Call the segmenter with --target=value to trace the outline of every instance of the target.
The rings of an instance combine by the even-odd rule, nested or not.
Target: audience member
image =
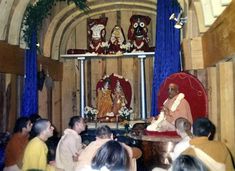
[[[91,163],[92,159],[95,155],[100,147],[107,142],[111,140],[113,140],[113,134],[111,130],[107,125],[103,125],[103,126],[98,127],[96,131],[96,140],[90,143],[82,152],[79,157],[76,169],[76,171],[80,171],[84,166],[91,166]],[[135,171],[136,169],[136,158],[137,160],[140,156],[141,158],[142,153],[140,150],[140,149],[134,147],[132,148],[122,143],[122,144],[127,150],[130,157],[131,165],[131,171]]]
[[[230,154],[226,146],[226,145],[221,142],[207,139],[208,138],[213,130],[214,132],[214,126],[212,122],[207,118],[199,118],[194,122],[193,127],[193,133],[194,137],[190,142],[190,147],[185,151],[182,153],[190,155],[195,156],[201,160],[207,166],[209,170],[213,171],[218,170],[222,171],[224,170],[229,171],[233,171],[234,170]]]
[[[32,114],[29,118],[32,124],[33,125],[37,120],[41,119],[41,116],[37,114]],[[33,129],[32,129],[30,133],[30,137],[29,138],[30,140],[37,136]]]
[[[104,171],[102,170],[109,171],[130,171],[130,159],[127,151],[125,147],[117,141],[111,140],[110,140],[100,147],[95,155],[92,159],[91,168],[88,167],[82,170],[87,171]]]
[[[32,125],[30,119],[26,117],[21,117],[17,119],[14,127],[14,131],[12,136],[9,141],[6,147],[5,154],[5,166],[4,171],[10,171],[15,170],[13,171],[17,171],[21,170],[24,151],[29,140],[29,132],[31,131]]]
[[[185,96],[184,94],[179,92],[179,86],[173,83],[170,83],[168,89],[168,97],[163,104],[163,107],[159,115],[158,116],[157,120],[153,119],[151,123],[147,128],[147,130],[152,131],[157,131],[161,132],[166,131],[174,131],[175,129],[175,120],[180,117],[186,118],[190,123],[192,123],[192,119],[191,110],[188,101],[184,98]]]
[[[177,134],[182,138],[180,142],[178,142],[174,148],[173,152],[171,153],[170,154],[171,158],[173,161],[184,151],[190,146],[189,141],[190,141],[192,137],[191,128],[191,123],[186,119],[181,117],[177,119],[176,118],[175,125]]]
[[[180,155],[173,163],[173,167],[172,171],[208,171],[207,167],[203,164],[203,162],[195,157],[187,155]]]
[[[67,171],[74,171],[74,169],[76,162],[78,159],[79,155],[81,152],[83,148],[82,140],[80,135],[79,134],[86,129],[86,125],[83,118],[79,116],[72,116],[70,120],[68,125],[70,127],[64,130],[64,134],[61,138],[58,144],[56,151],[56,164],[57,168]]]
[[[33,126],[33,130],[36,134],[37,136],[31,140],[30,141],[26,147],[24,154],[23,160],[23,164],[22,171],[27,171],[31,169],[43,170],[43,171],[47,170],[47,157],[48,149],[46,144],[45,143],[46,140],[53,135],[53,129],[54,129],[49,120],[45,119],[38,119]]]

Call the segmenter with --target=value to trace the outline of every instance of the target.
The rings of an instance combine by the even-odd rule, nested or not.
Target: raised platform
[[[122,122],[100,122],[96,121],[98,122],[87,122],[88,129],[95,129],[100,126],[104,125],[108,125],[111,129],[124,130],[124,126]],[[129,121],[129,124],[131,128],[135,123],[145,123],[145,121],[141,120],[132,120],[134,121]]]

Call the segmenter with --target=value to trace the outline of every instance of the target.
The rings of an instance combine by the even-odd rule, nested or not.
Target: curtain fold
[[[156,25],[157,23],[156,30],[156,43],[154,63],[154,69],[153,78],[152,93],[151,116],[157,116],[160,110],[157,105],[158,103],[158,99],[157,94],[161,84],[167,76],[180,71],[180,30],[175,28],[174,27],[175,21],[169,20],[170,15],[174,12],[177,16],[180,11],[180,6],[177,0],[158,0],[157,5],[157,14]]]
[[[22,99],[21,104],[21,116],[25,116],[29,117],[30,116],[38,113],[38,99],[37,80],[37,51],[36,44],[37,40],[36,39],[36,31],[33,35],[32,33],[30,48],[25,50],[25,64],[24,79],[24,83]]]

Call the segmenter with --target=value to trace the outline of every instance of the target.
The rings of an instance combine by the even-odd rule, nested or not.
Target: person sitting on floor
[[[21,166],[22,168],[22,163],[24,151],[29,140],[29,134],[31,130],[32,126],[32,124],[29,118],[27,117],[21,117],[16,120],[16,121],[14,129],[14,132],[8,143],[6,147],[5,154],[6,152],[5,159],[5,166],[4,171],[9,171],[13,170],[16,171],[20,171]]]
[[[103,126],[98,127],[96,131],[96,140],[92,142],[83,150],[78,159],[76,170],[76,171],[80,171],[84,166],[91,166],[91,163],[92,159],[95,155],[100,147],[107,142],[111,140],[113,140],[113,134],[111,130],[107,125],[103,125]],[[122,144],[126,149],[127,150],[130,157],[131,165],[131,171],[135,171],[136,169],[136,159],[138,159],[142,154],[141,150],[135,147],[132,147],[132,148],[123,143]]]
[[[213,140],[209,140],[208,136],[209,137],[211,133],[214,129],[213,123],[207,118],[198,118],[193,124],[193,134],[194,136],[192,140],[190,140],[190,147],[183,152],[183,154],[185,154],[195,156],[198,158],[212,171],[218,170],[219,171],[233,171],[234,169],[230,153],[227,148],[226,145],[221,142]]]
[[[56,151],[56,167],[65,171],[73,171],[79,156],[83,149],[84,145],[82,144],[82,140],[80,135],[79,134],[86,129],[86,124],[83,118],[79,116],[74,116],[72,117],[71,117],[68,125],[70,127],[64,130],[64,134],[61,138],[58,144]]]

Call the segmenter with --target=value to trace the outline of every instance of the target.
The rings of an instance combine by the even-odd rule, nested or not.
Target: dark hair
[[[34,131],[35,135],[36,136],[37,136],[43,131],[47,129],[47,123],[50,122],[48,119],[40,119],[36,121],[33,126],[32,130]]]
[[[37,120],[41,119],[41,116],[37,114],[33,114],[28,118],[30,119],[32,124],[34,124]]]
[[[193,134],[196,136],[207,136],[212,133],[213,133],[213,132],[215,128],[215,127],[211,121],[207,118],[198,118],[193,124]]]
[[[71,129],[73,128],[76,122],[80,122],[82,119],[82,117],[78,116],[74,116],[72,117],[71,117],[69,122],[68,125]]]
[[[202,161],[195,157],[188,155],[181,155],[173,162],[172,171],[208,171],[207,167],[202,163]]]
[[[181,132],[185,132],[188,136],[192,136],[191,129],[191,123],[186,119],[182,117],[180,117],[175,120],[175,125],[176,129],[177,129]]]
[[[107,138],[111,138],[112,132],[112,131],[109,126],[105,125],[101,126],[96,129],[96,137],[98,137],[102,139]]]
[[[22,129],[27,127],[27,125],[30,120],[28,117],[21,117],[17,119],[15,124],[13,132],[15,133],[22,132]]]
[[[93,169],[100,169],[104,166],[108,167],[106,168],[112,171],[125,171],[129,170],[130,162],[129,156],[127,150],[123,147],[125,146],[121,145],[118,141],[115,141],[111,140],[107,142],[102,146],[101,146],[94,157],[93,157],[91,166],[92,166]]]

